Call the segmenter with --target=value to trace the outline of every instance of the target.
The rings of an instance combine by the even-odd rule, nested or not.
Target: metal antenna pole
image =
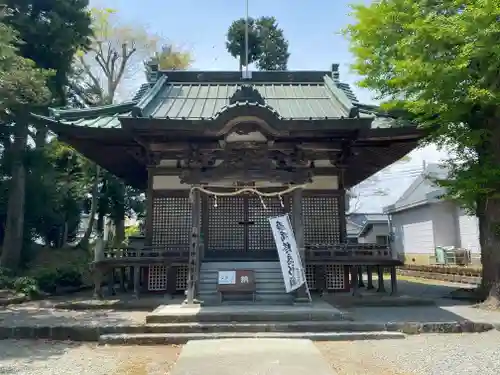
[[[246,7],[245,28],[245,77],[248,78],[248,74],[249,56],[248,57],[249,51],[249,0],[246,0]]]

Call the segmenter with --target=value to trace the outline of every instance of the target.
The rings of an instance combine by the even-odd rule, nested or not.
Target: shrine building
[[[286,295],[275,243],[268,219],[289,212],[310,291],[337,292],[356,291],[360,267],[367,268],[370,275],[376,268],[381,278],[385,267],[391,269],[395,288],[395,267],[403,263],[388,245],[366,244],[348,244],[346,233],[346,191],[402,157],[415,148],[423,133],[414,125],[401,123],[371,106],[360,104],[348,85],[339,81],[338,64],[328,71],[275,71],[253,72],[251,77],[243,78],[240,71],[160,71],[156,65],[149,65],[149,80],[131,101],[86,109],[53,109],[50,116],[35,116],[36,120],[46,124],[61,140],[128,184],[146,191],[147,213],[144,236],[131,238],[128,246],[118,249],[109,248],[94,264],[97,274],[115,275],[114,269],[122,269],[121,275],[130,275],[128,285],[137,293],[186,293],[190,299],[217,303],[220,292],[217,286],[218,271],[231,270],[250,271],[255,288],[253,300],[286,303],[300,299],[304,291]],[[96,289],[100,289],[100,281],[96,281]]]

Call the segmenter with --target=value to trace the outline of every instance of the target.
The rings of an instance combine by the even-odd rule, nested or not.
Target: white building
[[[385,207],[384,212],[390,216],[393,235],[392,248],[397,251],[407,264],[427,264],[435,262],[435,250],[437,246],[462,248],[470,251],[473,262],[478,260],[480,252],[478,222],[477,217],[468,215],[463,209],[453,202],[442,199],[446,189],[435,185],[432,180],[436,178],[444,178],[447,171],[436,164],[430,164],[393,205]]]

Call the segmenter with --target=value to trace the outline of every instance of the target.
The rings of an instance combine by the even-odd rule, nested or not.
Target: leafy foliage
[[[3,23],[0,23],[0,120],[11,121],[13,113],[20,110],[27,105],[32,106],[47,104],[50,99],[50,92],[47,88],[46,83],[52,72],[37,68],[34,62],[19,55],[17,46],[20,42],[18,34],[15,30]]]
[[[289,56],[288,49],[288,43],[281,28],[274,17],[261,17],[257,19],[248,18],[248,63],[251,64],[255,62],[260,70],[286,70]],[[227,51],[235,58],[239,59],[240,64],[240,68],[245,65],[246,60],[245,51],[245,42],[246,18],[235,20],[228,29],[226,44]]]
[[[46,0],[42,1],[10,0],[5,0],[4,4],[8,7],[2,20],[19,33],[19,39],[24,42],[20,44],[20,55],[35,62],[38,68],[55,71],[49,86],[57,103],[63,104],[65,100],[64,89],[74,56],[77,50],[88,46],[90,42],[90,16],[87,9],[88,0]]]
[[[451,151],[447,164],[451,172],[448,180],[439,182],[448,188],[449,195],[477,214],[480,224],[483,270],[483,284],[498,301],[500,296],[500,253],[498,247],[500,220],[500,55],[500,3],[495,0],[461,1],[435,1],[385,0],[366,5],[353,6],[356,23],[344,30],[351,40],[352,51],[356,59],[354,68],[363,78],[360,85],[375,90],[381,99],[387,100],[386,107],[401,109],[409,113],[411,118],[430,130],[427,140]]]

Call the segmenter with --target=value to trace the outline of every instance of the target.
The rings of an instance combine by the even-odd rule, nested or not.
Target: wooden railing
[[[368,243],[356,244],[305,244],[306,255],[306,259],[313,260],[338,260],[347,261],[351,259],[355,261],[372,260],[392,260],[392,253],[390,247],[387,245],[381,245]]]
[[[306,244],[305,248],[306,260],[327,261],[338,261],[347,262],[351,260],[356,262],[384,260],[393,260],[391,251],[388,245],[366,244]],[[156,246],[109,248],[104,250],[104,257],[96,263],[135,263],[139,262],[144,264],[149,261],[153,263],[165,261],[188,261],[189,257],[189,245],[169,245],[167,246]]]
[[[189,258],[189,245],[171,245],[167,246],[154,246],[132,247],[108,248],[104,250],[104,256],[101,262],[117,262],[121,260],[126,261],[128,260],[132,262],[140,259],[141,261],[148,260],[158,261],[161,260],[184,260]]]

